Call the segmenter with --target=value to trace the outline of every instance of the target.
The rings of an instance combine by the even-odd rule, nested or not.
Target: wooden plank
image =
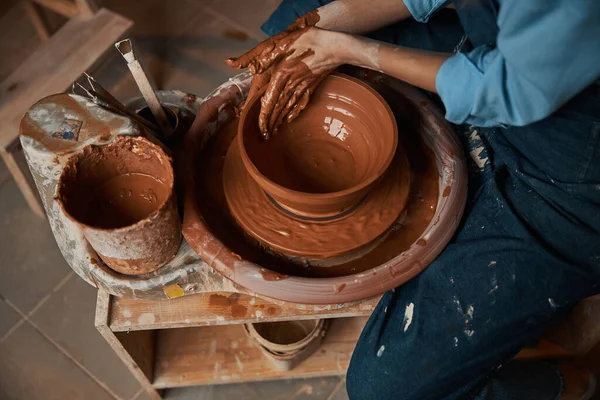
[[[78,16],[70,20],[55,34],[41,46],[15,71],[0,86],[0,148],[7,148],[18,138],[18,128],[22,117],[29,107],[38,100],[49,95],[62,92],[70,87],[71,83],[88,68],[123,35],[132,27],[132,21],[106,9],[101,9],[93,17]]]
[[[139,300],[123,298],[114,298],[111,304],[110,329],[114,331],[127,331],[174,328],[235,324],[258,321],[262,322],[322,318],[336,318],[362,316],[370,315],[380,297],[373,298],[362,302],[336,305],[307,305],[283,302],[246,294],[234,293],[202,293],[169,300]]]
[[[84,15],[93,15],[99,9],[98,5],[95,0],[75,0],[79,13],[80,13]]]
[[[320,348],[295,368],[289,371],[280,371],[273,367],[259,349],[254,346],[240,325],[234,325],[198,328],[159,330],[156,346],[155,373],[153,384],[155,388],[163,388],[220,383],[244,382],[286,378],[298,378],[343,375],[347,370],[353,350],[367,318],[363,317],[331,320],[330,328]]]
[[[153,386],[158,389],[196,385],[243,382],[290,378],[301,378],[345,375],[354,348],[368,317],[338,318],[331,321],[330,328],[320,348],[295,368],[289,371],[281,371],[272,366],[269,360],[252,342],[246,335],[241,325],[233,325],[180,329],[159,330],[156,342],[154,376]],[[524,348],[515,358],[523,360],[565,358],[573,355],[553,343],[542,340],[536,348]]]
[[[106,292],[99,290],[97,297],[95,324],[96,328],[116,353],[140,384],[147,392],[150,398],[156,400],[162,399],[161,397],[151,384],[150,379],[152,375],[152,362],[155,334],[153,331],[141,332],[134,338],[123,340],[127,344],[124,346],[122,341],[110,330],[107,324],[110,316],[110,308],[111,296]],[[133,344],[136,340],[140,340],[141,344],[137,345]],[[138,365],[138,360],[143,361]]]
[[[68,18],[72,18],[78,15],[78,9],[75,3],[67,0],[33,0],[38,4],[45,7],[49,9]]]
[[[0,156],[6,165],[14,180],[24,197],[28,205],[33,212],[40,217],[45,218],[45,213],[36,189],[32,180],[28,178],[25,174],[29,172],[23,172],[22,168],[27,168],[20,165],[15,157],[16,148],[8,151],[0,147]]]
[[[37,8],[38,6],[31,1],[26,0],[23,4],[27,13],[36,32],[42,41],[47,40],[51,35]]]

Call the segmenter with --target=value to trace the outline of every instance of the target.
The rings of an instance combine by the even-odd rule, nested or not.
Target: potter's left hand
[[[274,38],[269,39],[238,58],[228,60],[229,65],[239,69],[249,67],[254,76],[250,96],[266,84],[267,88],[261,100],[261,111],[259,117],[259,127],[266,137],[278,128],[286,117],[288,121],[294,120],[307,105],[310,97],[322,79],[334,69],[343,63],[338,55],[339,46],[335,46],[338,33],[324,30],[314,27],[310,27],[283,32],[281,37],[277,37],[277,44],[272,51],[265,52],[265,44]]]

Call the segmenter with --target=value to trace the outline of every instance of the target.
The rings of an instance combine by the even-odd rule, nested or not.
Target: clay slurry
[[[138,173],[129,173],[113,177],[97,188],[86,212],[86,223],[91,226],[108,229],[119,228],[133,224],[147,217],[156,210],[166,201],[169,194],[168,187],[161,181],[149,175]]]

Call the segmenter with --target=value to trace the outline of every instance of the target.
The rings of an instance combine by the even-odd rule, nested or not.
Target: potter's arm
[[[442,65],[453,54],[427,51],[386,44],[361,37],[343,34],[334,34],[338,37],[334,39],[339,43],[339,63],[359,66],[379,71],[413,85],[432,92],[436,92],[436,77]]]
[[[315,26],[324,29],[348,33],[358,34],[370,32],[408,18],[412,15],[403,0],[337,0],[317,9],[320,19]]]

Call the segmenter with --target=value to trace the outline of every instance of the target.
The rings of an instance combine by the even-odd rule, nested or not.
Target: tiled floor
[[[4,165],[0,161],[0,399],[52,400],[57,399],[147,399],[146,395],[126,368],[94,328],[95,290],[76,276],[62,258],[46,221],[38,218],[29,210]],[[223,61],[226,57],[235,56],[249,49],[264,37],[259,28],[261,24],[278,4],[279,0],[102,0],[103,5],[135,20],[133,35],[134,44],[159,87],[181,89],[203,96],[237,72],[228,68]],[[166,399],[226,400],[234,398],[242,400],[259,399],[338,400],[348,399],[340,377],[292,381],[285,381],[189,388],[167,391]],[[4,15],[0,23],[0,54],[7,55],[0,63],[0,82],[40,43],[22,8],[17,6]],[[136,87],[124,62],[116,51],[112,51],[92,72],[96,79],[123,100],[137,95]]]

